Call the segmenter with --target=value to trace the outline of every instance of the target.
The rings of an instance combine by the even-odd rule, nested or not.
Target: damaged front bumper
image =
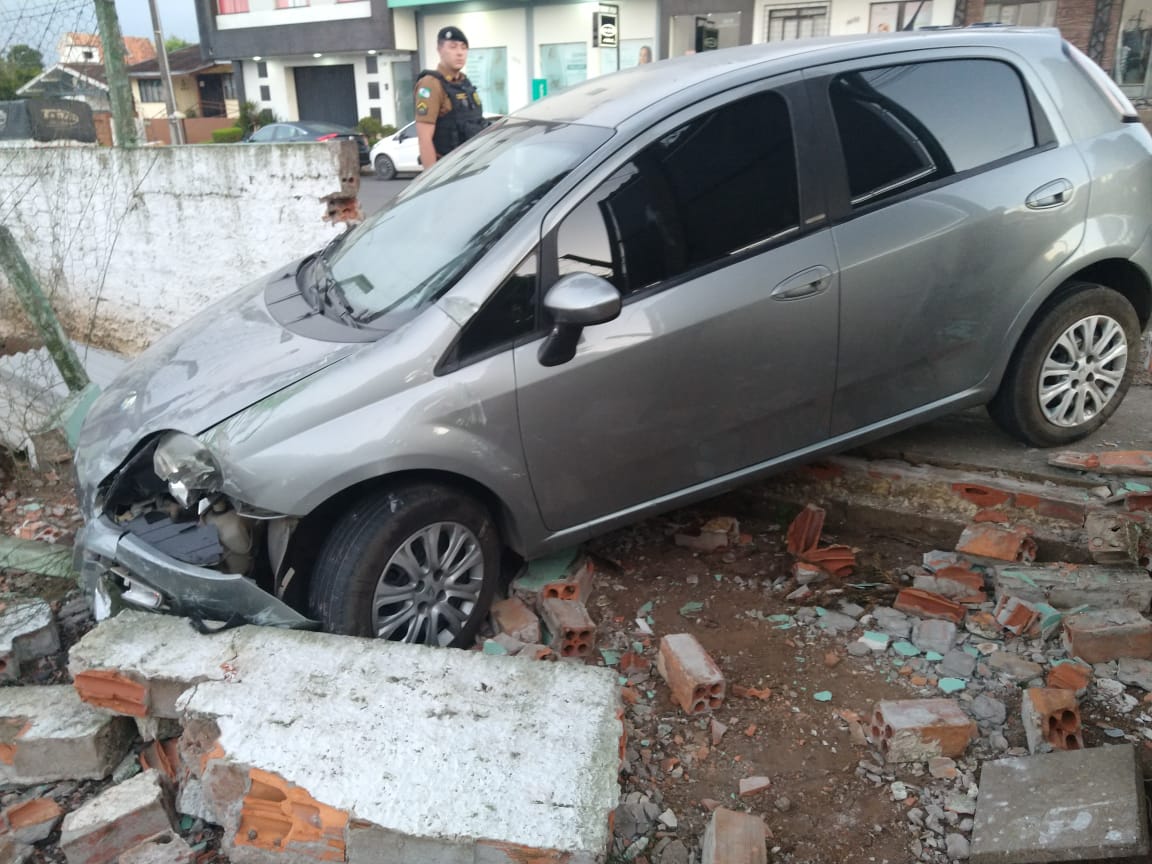
[[[117,600],[132,607],[212,621],[234,621],[238,619],[254,624],[312,630],[317,624],[267,592],[243,575],[226,573],[180,561],[156,550],[105,516],[99,515],[90,519],[80,531],[75,546],[75,568],[99,618],[108,616]]]

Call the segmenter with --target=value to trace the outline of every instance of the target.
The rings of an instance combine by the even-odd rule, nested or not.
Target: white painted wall
[[[409,58],[406,52],[381,52],[377,55],[379,72],[371,76],[367,74],[366,54],[332,54],[318,58],[295,56],[288,58],[261,58],[267,64],[268,78],[259,78],[257,62],[244,63],[245,91],[249,100],[255,102],[262,108],[271,108],[280,120],[300,120],[295,88],[294,68],[301,67],[340,65],[353,65],[358,118],[369,116],[371,107],[380,107],[383,123],[395,125],[395,103],[393,97],[391,63]],[[368,81],[380,82],[380,100],[370,100],[368,96]],[[261,101],[260,96],[260,85],[267,85],[270,89],[270,101]]]
[[[831,0],[829,4],[829,36],[850,35],[867,33],[870,15],[871,0]],[[785,8],[801,6],[818,5],[804,0],[774,0],[770,3],[758,3],[754,9],[753,43],[765,42],[765,24],[767,17],[767,9],[774,6]],[[955,0],[932,0],[932,10],[931,19],[923,23],[935,25],[951,25],[955,7]]]
[[[264,273],[323,245],[342,228],[322,221],[325,210],[322,197],[341,191],[339,146],[298,144],[136,148],[131,150],[78,146],[6,148],[0,164],[0,221],[8,226],[72,336],[126,352],[140,349],[205,306]],[[0,271],[0,335],[26,331],[26,319],[4,274]]]
[[[534,10],[533,26],[536,43],[533,47],[535,62],[536,77],[543,77],[541,51],[539,46],[551,44],[585,42],[587,52],[587,77],[591,78],[600,74],[600,51],[592,47],[592,34],[593,16],[599,7],[599,3],[576,3],[564,5],[537,6]]]
[[[351,2],[337,2],[333,0],[311,0],[310,5],[277,10],[275,0],[249,0],[249,12],[216,15],[216,25],[219,30],[225,30],[309,23],[372,17],[370,0],[355,0]]]
[[[417,37],[417,30],[414,10],[409,8],[392,9],[395,46],[399,50],[415,52],[418,48]]]
[[[507,47],[508,66],[507,70],[509,110],[514,110],[528,103],[531,93],[528,72],[528,54],[526,13],[521,8],[483,12],[465,12],[453,14],[425,14],[423,18],[424,68],[435,68],[438,62],[436,50],[436,35],[443,26],[456,26],[463,30],[472,48]]]

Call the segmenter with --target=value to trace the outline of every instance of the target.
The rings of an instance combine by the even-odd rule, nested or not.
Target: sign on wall
[[[600,10],[593,14],[593,47],[619,47],[619,14],[618,7],[606,5]]]

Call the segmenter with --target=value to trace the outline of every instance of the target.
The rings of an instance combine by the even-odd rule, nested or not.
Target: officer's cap
[[[449,26],[439,30],[437,37],[437,43],[440,44],[446,41],[457,41],[462,42],[467,48],[468,44],[468,39],[459,28]]]

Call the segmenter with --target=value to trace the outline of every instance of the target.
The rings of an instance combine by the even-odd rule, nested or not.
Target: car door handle
[[[1044,185],[1033,192],[1026,198],[1026,206],[1033,210],[1048,209],[1061,206],[1071,201],[1073,186],[1069,180],[1061,178]]]
[[[777,285],[771,292],[770,296],[777,300],[792,300],[815,295],[821,293],[831,285],[833,274],[829,268],[821,265],[817,265],[806,269],[786,279]]]

